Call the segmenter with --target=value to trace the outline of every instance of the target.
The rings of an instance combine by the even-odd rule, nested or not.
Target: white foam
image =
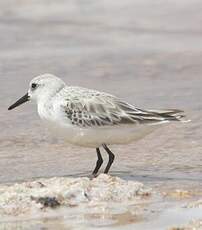
[[[0,217],[13,216],[31,215],[49,210],[54,211],[49,207],[45,208],[43,204],[37,201],[38,198],[51,197],[56,199],[60,204],[58,208],[54,212],[60,208],[84,207],[102,206],[102,204],[106,205],[106,203],[117,203],[120,207],[120,203],[125,204],[128,202],[137,203],[144,197],[151,194],[151,189],[146,188],[141,182],[129,181],[103,174],[101,174],[96,178],[92,179],[85,177],[79,178],[59,177],[47,179],[41,179],[30,182],[18,183],[10,186],[4,185],[0,186]]]

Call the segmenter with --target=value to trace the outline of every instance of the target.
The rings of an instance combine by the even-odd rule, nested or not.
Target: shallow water
[[[28,180],[40,177],[65,176],[88,176],[95,165],[96,155],[94,150],[76,147],[52,138],[42,126],[36,112],[36,106],[30,103],[8,112],[7,107],[26,92],[29,81],[38,74],[48,72],[54,73],[62,78],[70,85],[78,85],[110,92],[142,108],[176,108],[185,110],[188,117],[193,122],[181,124],[173,124],[158,130],[139,142],[124,146],[113,146],[112,150],[117,155],[111,173],[126,179],[138,180],[160,192],[175,189],[202,190],[202,148],[201,144],[202,134],[202,75],[202,43],[201,14],[202,4],[200,0],[188,1],[150,1],[128,0],[118,2],[114,0],[106,1],[71,1],[40,1],[10,0],[0,2],[0,103],[0,183],[7,183]]]

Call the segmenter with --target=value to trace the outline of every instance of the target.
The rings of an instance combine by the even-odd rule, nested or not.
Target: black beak
[[[20,105],[28,101],[29,101],[29,97],[28,93],[26,94],[18,100],[7,109],[10,110],[11,110]]]

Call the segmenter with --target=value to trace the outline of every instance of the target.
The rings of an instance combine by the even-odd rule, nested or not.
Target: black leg
[[[99,148],[96,148],[97,155],[98,159],[96,163],[96,166],[92,174],[95,175],[97,174],[103,162],[103,161]]]
[[[108,145],[104,144],[102,145],[104,149],[105,149],[109,156],[109,160],[107,165],[104,171],[104,173],[106,173],[107,174],[114,160],[115,156],[107,146]]]

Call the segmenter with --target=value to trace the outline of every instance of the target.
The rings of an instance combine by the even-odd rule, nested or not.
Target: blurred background
[[[113,149],[116,154],[116,160],[111,172],[141,180],[166,181],[170,178],[177,183],[181,180],[185,180],[189,183],[201,181],[202,151],[201,143],[202,133],[202,75],[202,2],[198,0],[189,1],[185,0],[157,0],[153,1],[131,0],[120,1],[114,0],[97,1],[93,0],[61,0],[57,1],[47,0],[0,0],[0,7],[0,162],[0,182],[6,182],[22,180],[38,177],[58,175],[76,175],[80,173],[88,174],[93,169],[96,156],[94,149],[87,149],[75,147],[52,138],[42,125],[37,114],[36,105],[29,103],[12,111],[7,111],[8,106],[25,94],[30,80],[37,75],[44,73],[52,73],[60,77],[69,85],[77,85],[104,91],[114,94],[139,107],[147,109],[174,108],[185,110],[188,117],[193,122],[186,124],[174,124],[157,131],[140,142],[125,146],[114,146]]]

